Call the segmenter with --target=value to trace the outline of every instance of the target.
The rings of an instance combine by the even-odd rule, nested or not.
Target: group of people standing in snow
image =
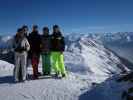
[[[22,82],[26,80],[27,73],[28,59],[30,59],[32,65],[33,71],[33,79],[38,79],[38,78],[41,74],[38,70],[39,60],[40,62],[40,55],[42,58],[42,69],[43,75],[51,75],[51,70],[53,69],[57,77],[66,77],[66,72],[64,62],[64,57],[63,53],[65,49],[65,43],[64,38],[62,34],[58,25],[54,25],[52,34],[50,35],[49,29],[48,27],[44,27],[42,31],[42,35],[39,34],[38,27],[37,25],[33,25],[31,33],[28,33],[28,27],[24,25],[23,27],[18,29],[16,35],[14,36],[13,47],[14,52],[15,56],[15,67],[14,71],[15,81],[18,82],[22,81]]]

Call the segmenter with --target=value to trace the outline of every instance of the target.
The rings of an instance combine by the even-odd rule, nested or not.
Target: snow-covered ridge
[[[66,40],[69,40],[69,44],[67,44],[67,48],[65,53],[66,65],[71,66],[71,68],[72,70],[74,66],[75,67],[74,70],[78,69],[79,67],[79,72],[89,73],[96,75],[105,75],[109,76],[115,74],[119,74],[119,73],[124,71],[128,69],[122,64],[122,63],[119,58],[110,51],[107,49],[101,44],[100,45],[97,41],[90,39],[92,38],[84,37],[85,36],[81,37],[80,36],[79,40],[75,40],[70,41],[69,39]]]

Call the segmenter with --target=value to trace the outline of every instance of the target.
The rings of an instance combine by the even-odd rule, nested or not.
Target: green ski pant
[[[50,74],[51,72],[51,59],[50,55],[51,57],[50,53],[44,53],[40,54],[42,55],[42,66],[43,74]]]
[[[52,52],[51,54],[52,62],[52,66],[56,73],[62,74],[66,74],[66,72],[64,62],[64,57],[63,53],[59,52]]]

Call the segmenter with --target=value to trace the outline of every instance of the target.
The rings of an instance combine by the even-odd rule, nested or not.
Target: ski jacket
[[[59,33],[53,33],[51,36],[51,51],[58,51],[63,52],[65,49],[65,43],[64,38],[61,33],[62,32],[57,32]]]
[[[41,38],[41,42],[40,46],[41,50],[42,53],[46,53],[50,52],[51,44],[50,38],[51,40],[50,35],[44,36],[46,35],[42,35]]]
[[[22,53],[30,50],[30,45],[28,41],[25,37],[21,38],[17,38],[17,36],[15,36],[13,42],[13,48],[15,52]]]
[[[39,54],[40,52],[40,47],[41,39],[39,34],[38,31],[36,31],[31,33],[30,33],[28,37],[28,41],[29,41],[31,47],[30,51],[31,53],[35,53]]]

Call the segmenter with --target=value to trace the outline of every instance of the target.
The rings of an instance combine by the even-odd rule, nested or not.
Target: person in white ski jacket
[[[15,67],[14,72],[15,82],[20,82],[20,81],[24,82],[26,80],[27,68],[26,70],[27,57],[27,53],[30,49],[30,45],[27,39],[24,35],[24,33],[22,29],[18,29],[17,33],[14,38],[13,43],[13,48],[15,56]]]

